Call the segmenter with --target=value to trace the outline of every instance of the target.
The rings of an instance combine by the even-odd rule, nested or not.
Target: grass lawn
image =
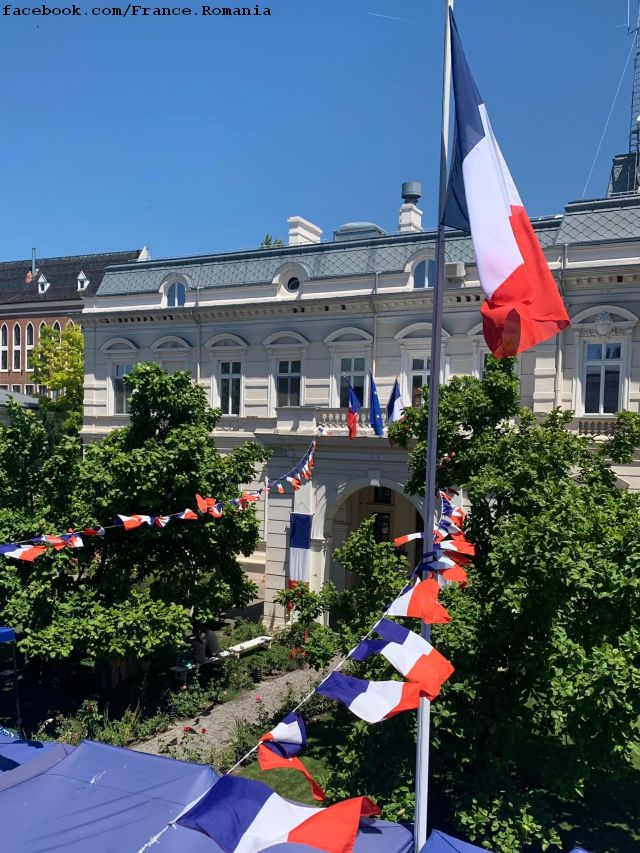
[[[260,770],[259,763],[255,761],[240,770],[238,775],[263,782],[273,789],[283,797],[303,803],[313,805],[320,805],[311,795],[310,785],[301,773],[291,770],[272,770],[264,772]],[[327,773],[328,761],[320,759],[302,756],[302,761],[310,773],[318,783],[322,785],[322,777]]]

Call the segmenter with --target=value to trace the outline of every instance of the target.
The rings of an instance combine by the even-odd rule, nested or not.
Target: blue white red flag
[[[129,530],[134,529],[146,523],[146,524],[151,525],[151,517],[148,515],[141,515],[135,514],[131,516],[119,515],[116,516],[116,523],[122,525],[125,530]]]
[[[225,775],[188,811],[177,819],[176,824],[196,830],[208,836],[224,851],[231,853],[258,853],[275,845],[289,843],[304,845],[331,853],[351,853],[355,842],[360,820],[380,814],[380,810],[368,798],[362,797],[343,801],[327,808],[319,808],[292,803],[282,798],[261,782]]]
[[[396,377],[387,406],[387,423],[392,423],[401,420],[404,416],[404,407],[402,401],[398,379]]]
[[[339,702],[346,706],[355,715],[369,723],[375,723],[389,718],[401,712],[418,708],[421,696],[421,685],[416,682],[386,681],[370,681],[357,678],[334,671],[316,689],[316,693]]]
[[[289,581],[308,583],[310,578],[310,549],[312,516],[308,514],[296,513],[290,513],[290,520]]]
[[[46,546],[42,545],[20,545],[13,543],[9,543],[0,545],[0,555],[31,562],[41,555],[46,552]]]
[[[348,405],[347,422],[349,439],[354,439],[357,435],[357,417],[358,413],[362,407],[362,403],[357,396],[351,385],[349,383],[348,390]]]
[[[387,615],[419,618],[430,624],[445,624],[451,621],[448,611],[437,601],[440,587],[436,580],[432,578],[428,578],[405,588],[386,611]]]
[[[487,297],[481,307],[485,340],[494,356],[501,358],[522,352],[555,335],[569,325],[569,319],[558,289],[491,128],[486,108],[467,64],[453,14],[450,11],[452,67],[455,113],[454,146],[444,223],[471,233],[481,287]]]
[[[369,374],[370,380],[370,402],[369,423],[374,431],[376,436],[383,436],[383,426],[381,409],[375,381],[372,373]]]
[[[307,744],[306,729],[302,718],[298,713],[294,712],[285,717],[274,729],[262,736],[258,752],[258,759],[260,767],[264,771],[272,769],[291,769],[302,773],[309,781],[314,799],[321,801],[325,798],[324,791],[315,781],[297,756]]]
[[[438,695],[442,686],[454,671],[450,662],[422,637],[401,625],[386,619],[380,619],[374,630],[382,640],[368,639],[364,640],[348,654],[351,659],[363,661],[374,653],[382,654],[398,671],[410,681],[419,683],[421,691],[430,701]]]

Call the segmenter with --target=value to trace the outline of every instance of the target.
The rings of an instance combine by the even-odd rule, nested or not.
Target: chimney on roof
[[[399,212],[399,227],[398,229],[400,233],[413,233],[422,231],[422,211],[416,206],[421,196],[422,190],[420,182],[403,182],[401,191],[403,202]]]
[[[36,248],[32,246],[31,274],[33,278],[35,276],[36,268]]]
[[[321,242],[322,231],[319,227],[299,216],[292,216],[287,219],[288,229],[289,227],[288,238],[288,246],[295,246],[319,243]]]

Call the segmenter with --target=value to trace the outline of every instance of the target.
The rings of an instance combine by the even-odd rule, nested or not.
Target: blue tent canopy
[[[8,771],[28,762],[56,746],[56,744],[52,742],[28,741],[8,735],[0,734],[0,772]]]
[[[488,853],[485,849],[454,838],[443,833],[435,829],[429,837],[425,845],[422,849],[422,853]]]
[[[75,749],[59,743],[21,766],[0,775],[0,821],[3,853],[41,853],[45,850],[69,853],[111,853],[115,851],[137,851],[166,826],[190,803],[210,788],[219,777],[212,768],[86,741]],[[382,821],[377,821],[359,832],[353,853],[409,853],[413,848],[411,831],[401,826]],[[206,836],[187,828],[178,827],[167,830],[151,849],[160,853],[222,853],[218,845]],[[282,853],[312,853],[306,846],[286,844],[271,848]]]
[[[4,626],[0,626],[0,643],[8,643],[15,642],[16,638],[15,630],[12,628]]]

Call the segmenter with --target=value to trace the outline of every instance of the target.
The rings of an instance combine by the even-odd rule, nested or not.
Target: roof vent
[[[413,204],[417,205],[422,193],[421,182],[410,181],[402,184],[401,194],[404,202],[408,204]]]
[[[334,241],[339,242],[354,240],[363,240],[385,236],[386,232],[381,227],[374,223],[368,222],[352,222],[341,225],[338,229],[334,230]]]
[[[420,181],[403,182],[401,192],[403,203],[399,212],[399,223],[398,227],[399,233],[416,233],[422,231],[422,211],[417,207],[417,203],[421,197],[422,189]]]

